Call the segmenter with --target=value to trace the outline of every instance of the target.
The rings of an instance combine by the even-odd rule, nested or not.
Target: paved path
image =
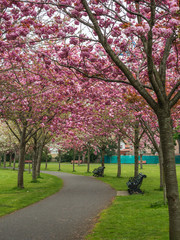
[[[50,173],[63,179],[64,185],[62,189],[57,193],[37,203],[6,216],[0,218],[0,240],[81,240],[92,227],[95,219],[102,209],[106,208],[116,194],[116,193],[111,187],[100,181],[99,181],[92,177],[88,177],[56,172],[52,172]]]

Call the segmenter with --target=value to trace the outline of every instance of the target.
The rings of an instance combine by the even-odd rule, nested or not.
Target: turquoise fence
[[[177,164],[180,164],[180,155],[176,155],[178,156],[175,156],[175,160]]]
[[[145,160],[147,164],[155,164],[159,163],[159,159],[158,156],[149,156],[143,155],[142,159],[144,162]],[[133,164],[134,162],[134,156],[132,155],[121,155],[121,163],[124,164]],[[105,156],[105,163],[117,163],[117,156],[115,155],[113,156]],[[176,155],[178,156],[175,156],[175,160],[177,164],[180,164],[180,155]]]

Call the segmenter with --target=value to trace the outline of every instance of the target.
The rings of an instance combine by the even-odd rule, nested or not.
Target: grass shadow
[[[161,207],[166,208],[169,206],[163,202],[165,201],[158,201],[150,204],[150,208],[163,208]]]

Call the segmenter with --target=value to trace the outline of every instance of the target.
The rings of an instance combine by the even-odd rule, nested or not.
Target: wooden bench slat
[[[32,163],[32,160],[25,160],[25,163]]]

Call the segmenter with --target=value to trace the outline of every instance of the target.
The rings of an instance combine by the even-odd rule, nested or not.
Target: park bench
[[[146,164],[146,161],[144,160],[143,159],[142,164]],[[141,161],[138,161],[138,163],[141,163]]]
[[[75,165],[76,164],[80,163],[81,165],[83,163],[82,160],[74,160]],[[73,160],[72,159],[71,164],[73,164]]]
[[[101,166],[101,167],[96,168],[91,172],[93,172],[93,176],[98,177],[103,177],[104,175],[104,171],[105,167]]]
[[[29,174],[31,170],[31,166],[30,165],[32,164],[32,160],[25,160],[25,164],[28,163],[29,165],[29,169],[28,167]]]
[[[128,187],[128,190],[129,194],[138,193],[144,194],[143,193],[140,189],[143,179],[144,178],[148,177],[147,176],[141,173],[139,173],[136,177],[132,177],[128,179],[130,180],[126,183]]]
[[[25,160],[25,163],[31,164],[32,162],[32,160]]]

